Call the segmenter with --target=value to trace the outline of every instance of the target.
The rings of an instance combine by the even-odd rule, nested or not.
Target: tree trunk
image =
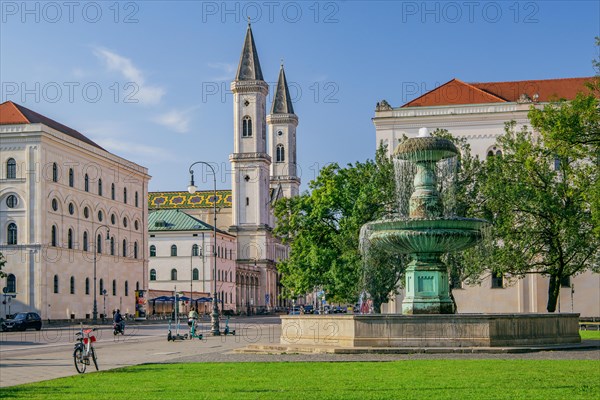
[[[550,312],[555,312],[559,294],[560,292],[560,282],[561,278],[557,275],[550,275],[548,294],[547,311]]]
[[[373,299],[373,313],[376,314],[381,314],[381,308],[382,302],[378,300]]]

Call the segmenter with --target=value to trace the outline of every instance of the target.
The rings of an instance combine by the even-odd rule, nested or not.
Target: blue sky
[[[593,38],[600,35],[600,8],[598,2],[527,1],[522,2],[472,1],[443,2],[399,1],[283,1],[227,2],[217,1],[43,2],[1,1],[0,54],[1,101],[12,100],[82,132],[112,152],[149,168],[151,191],[186,190],[189,164],[198,160],[216,163],[219,169],[218,187],[230,188],[228,156],[233,149],[232,96],[228,88],[237,68],[249,15],[265,80],[273,87],[283,58],[298,120],[298,157],[304,190],[322,166],[330,162],[347,163],[374,157],[375,131],[371,120],[376,102],[384,99],[396,107],[455,77],[467,82],[522,80],[590,76],[594,74],[590,61],[599,55]],[[211,187],[210,180],[200,186]]]

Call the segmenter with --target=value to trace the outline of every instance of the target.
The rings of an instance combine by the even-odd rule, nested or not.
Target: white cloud
[[[136,142],[128,142],[112,138],[100,138],[102,139],[95,140],[100,146],[117,155],[124,158],[129,158],[155,160],[175,160],[175,157],[168,151],[161,147],[156,147],[150,146]]]
[[[219,76],[211,78],[212,80],[219,81],[225,81],[229,80],[230,81],[235,79],[235,75],[237,71],[237,65],[232,63],[216,62],[212,63],[207,64],[209,68],[215,69],[219,71]]]
[[[134,65],[132,61],[127,58],[103,48],[96,48],[93,53],[104,62],[109,71],[117,72],[130,82],[136,85],[138,89],[136,93],[132,95],[132,99],[136,99],[142,104],[158,104],[166,92],[163,88],[147,84],[146,80],[142,71]]]
[[[157,117],[152,120],[157,123],[175,131],[179,133],[187,133],[190,129],[190,125],[193,114],[193,112],[201,106],[194,106],[184,110],[172,110],[157,116]]]

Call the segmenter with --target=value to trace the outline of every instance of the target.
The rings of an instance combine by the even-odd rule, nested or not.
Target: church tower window
[[[278,144],[276,150],[276,162],[284,162],[285,160],[285,152],[284,147],[282,144]]]
[[[243,119],[242,130],[242,137],[252,137],[252,121],[250,117],[246,115]]]

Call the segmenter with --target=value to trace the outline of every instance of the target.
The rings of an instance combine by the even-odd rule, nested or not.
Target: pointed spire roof
[[[294,114],[293,106],[290,95],[284,70],[283,62],[280,69],[278,81],[271,110],[271,114]]]
[[[255,80],[264,81],[263,76],[251,28],[250,22],[249,21],[245,39],[244,45],[240,59],[235,81],[251,81]]]

